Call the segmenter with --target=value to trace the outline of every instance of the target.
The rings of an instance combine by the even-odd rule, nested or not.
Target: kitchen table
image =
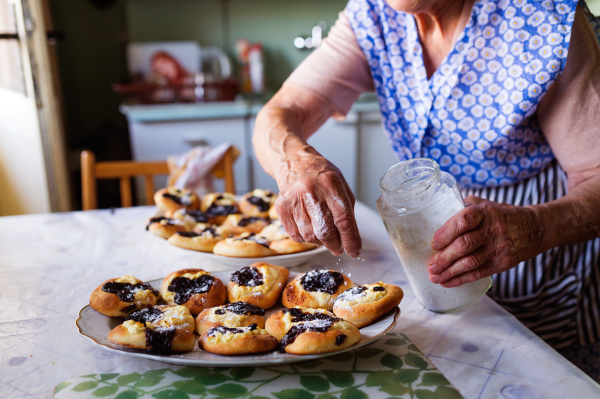
[[[106,279],[128,274],[147,280],[159,278],[176,269],[201,267],[210,271],[227,270],[222,266],[204,261],[200,254],[174,247],[144,230],[145,220],[156,212],[151,206],[125,209],[34,215],[0,218],[0,397],[51,397],[55,386],[65,380],[85,374],[139,372],[170,367],[163,363],[106,351],[79,334],[74,323],[81,308],[86,305],[93,289]],[[462,311],[446,314],[436,314],[423,309],[415,298],[378,214],[361,203],[356,205],[356,214],[365,249],[358,260],[323,254],[296,271],[306,271],[314,267],[336,269],[345,273],[354,281],[367,283],[381,280],[401,286],[405,292],[401,314],[394,332],[406,334],[465,398],[590,398],[600,396],[600,387],[489,298],[484,296]]]

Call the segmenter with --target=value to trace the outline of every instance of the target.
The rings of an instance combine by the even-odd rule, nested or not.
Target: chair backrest
[[[120,179],[120,185],[121,207],[132,207],[132,198],[131,177],[144,176],[146,205],[154,205],[153,197],[155,192],[153,177],[157,175],[164,175],[169,173],[167,162],[163,161],[148,162],[126,161],[96,162],[94,153],[86,150],[81,152],[82,194],[82,206],[83,210],[97,209],[97,200],[96,179]],[[225,191],[235,193],[235,183],[233,169],[236,150],[232,146],[215,166],[212,171],[214,176],[225,179]]]

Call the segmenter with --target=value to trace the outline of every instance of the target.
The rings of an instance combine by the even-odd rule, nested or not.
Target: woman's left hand
[[[492,202],[475,196],[470,196],[464,199],[467,206],[449,220],[435,233],[432,243],[432,248],[437,251],[430,259],[428,267],[431,282],[447,287],[454,287],[502,272],[514,267],[520,262],[531,258],[540,253],[543,244],[541,224],[535,210],[530,207],[522,207]]]

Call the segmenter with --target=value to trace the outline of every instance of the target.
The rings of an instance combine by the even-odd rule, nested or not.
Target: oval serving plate
[[[181,354],[166,356],[152,355],[140,350],[130,349],[109,342],[107,338],[108,334],[113,328],[122,323],[123,318],[112,318],[105,316],[86,305],[80,311],[76,324],[80,334],[86,337],[96,344],[108,350],[173,364],[192,366],[215,367],[232,367],[263,366],[275,364],[285,364],[301,362],[325,357],[356,349],[372,342],[393,329],[400,313],[401,308],[397,307],[373,324],[360,329],[361,335],[360,341],[355,345],[339,351],[312,355],[295,355],[274,351],[263,354],[232,356],[223,356],[210,353],[198,348],[197,342],[193,351]],[[232,271],[211,273],[226,284]],[[266,311],[266,317],[285,308],[279,302],[277,305]],[[148,281],[155,289],[159,289],[163,279]],[[289,281],[300,274],[291,271]]]
[[[220,255],[216,255],[212,253],[197,252],[202,256],[214,262],[231,267],[240,268],[246,266],[250,263],[259,262],[263,262],[272,263],[287,268],[297,267],[307,263],[320,254],[329,252],[326,247],[322,246],[308,251],[297,253],[281,255],[275,255],[267,257],[251,258],[243,258],[229,257]]]

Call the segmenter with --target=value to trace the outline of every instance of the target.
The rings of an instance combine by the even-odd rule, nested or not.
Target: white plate
[[[239,268],[247,266],[252,263],[257,262],[265,262],[288,268],[300,266],[307,263],[319,254],[329,252],[326,247],[320,245],[320,247],[307,251],[298,253],[255,258],[237,258],[218,255],[211,253],[197,252],[201,255],[212,261],[228,266]]]
[[[375,323],[360,329],[361,335],[360,341],[355,345],[339,351],[322,354],[310,355],[294,355],[275,351],[264,354],[237,356],[222,356],[203,351],[196,346],[192,352],[167,356],[152,355],[142,351],[125,348],[109,342],[107,338],[108,334],[113,328],[122,323],[123,318],[110,318],[99,313],[87,305],[80,312],[76,323],[79,333],[108,350],[118,352],[124,352],[133,356],[151,359],[163,362],[181,365],[210,367],[251,366],[261,366],[275,364],[284,364],[300,362],[329,356],[356,349],[369,343],[393,329],[400,313],[400,308],[396,308]],[[225,283],[229,281],[229,277],[232,272],[216,272],[212,273]],[[266,317],[284,308],[279,304],[266,311]],[[155,288],[160,288],[163,279],[148,282]],[[290,272],[290,280],[300,273]]]

